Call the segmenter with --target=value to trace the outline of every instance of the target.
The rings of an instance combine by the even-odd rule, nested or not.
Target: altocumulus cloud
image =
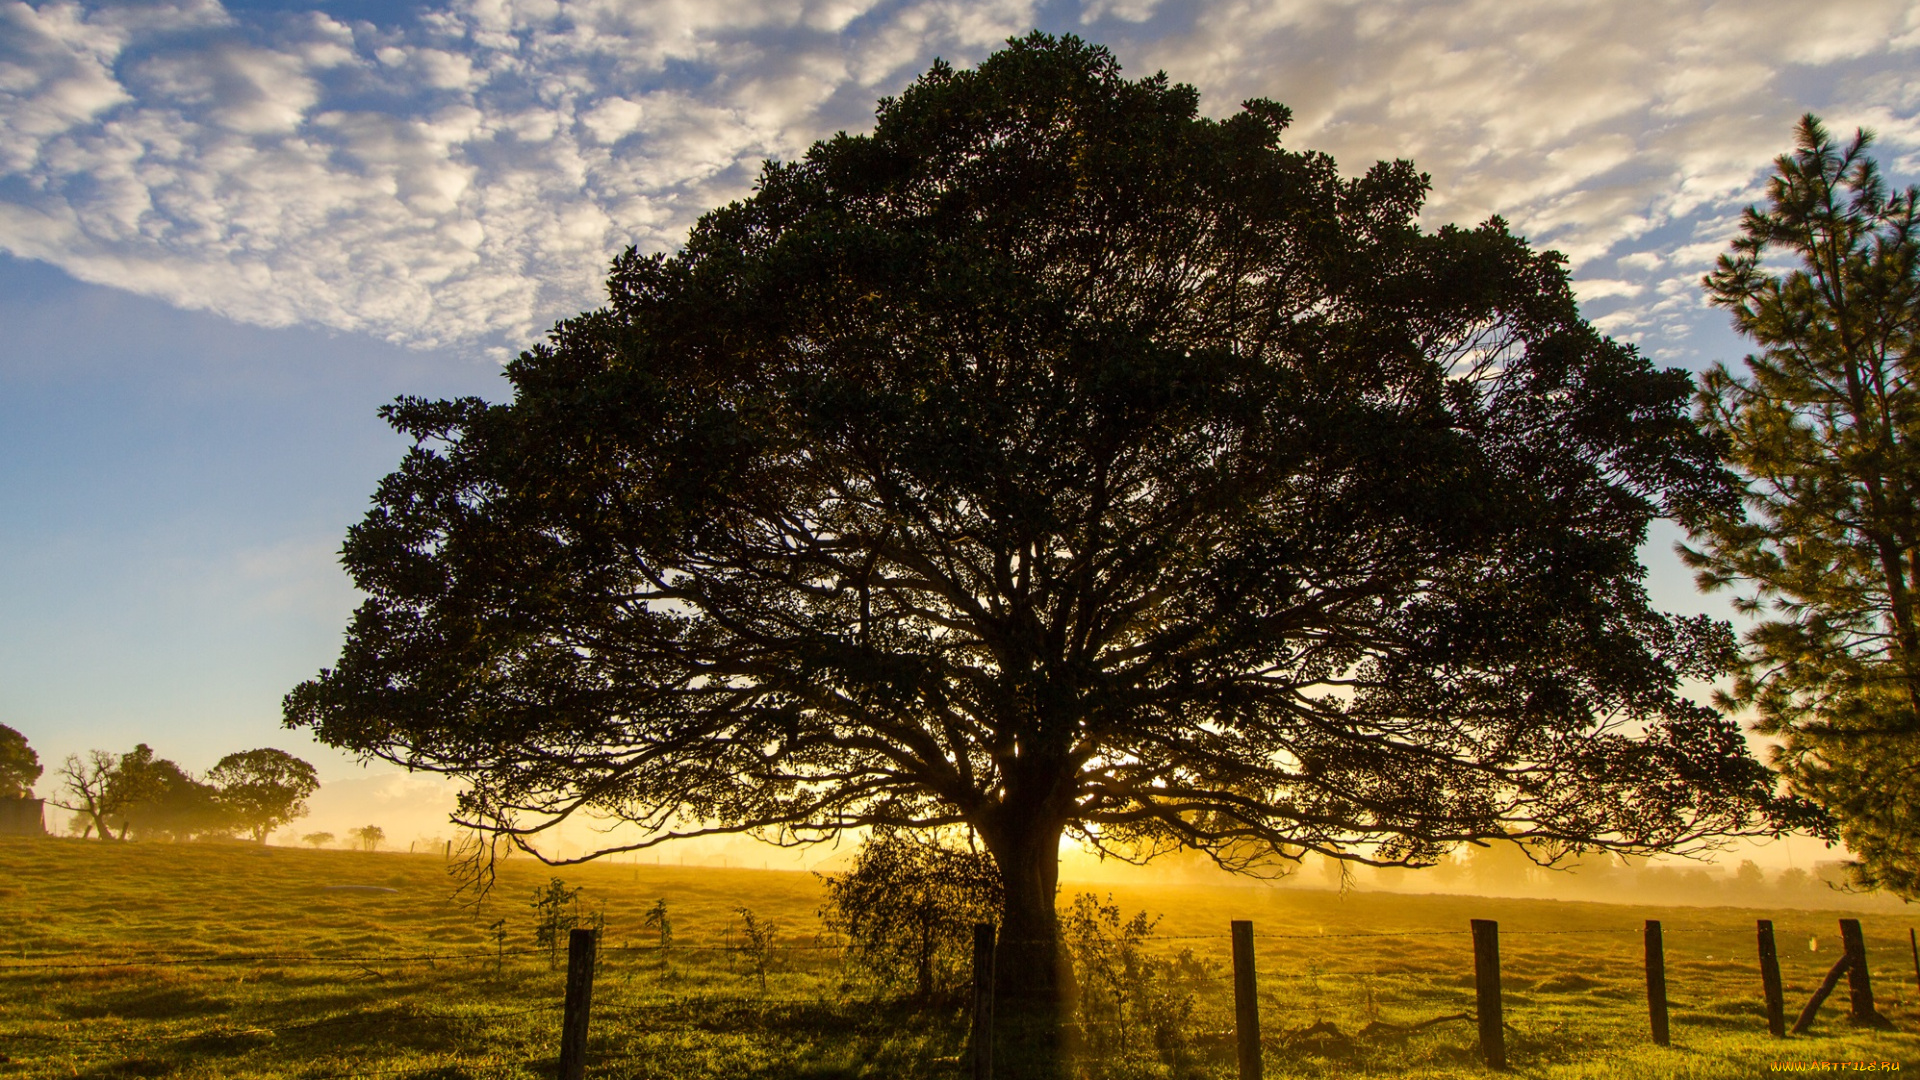
[[[1431,219],[1469,221],[1500,212],[1526,234],[1568,252],[1605,325],[1658,345],[1679,340],[1700,311],[1694,280],[1731,233],[1732,220],[1801,110],[1878,128],[1897,172],[1920,172],[1920,6],[1900,0],[1721,0],[1710,5],[1658,0],[1434,0],[1086,0],[1078,5],[1032,0],[465,0],[413,10],[392,24],[343,21],[322,13],[228,11],[215,0],[128,4],[0,1],[0,248],[92,280],[262,325],[315,324],[419,346],[517,347],[545,321],[595,302],[607,260],[623,246],[668,250],[702,210],[747,192],[762,158],[798,156],[815,137],[868,124],[874,98],[897,91],[936,55],[967,64],[1035,25],[1110,44],[1134,74],[1161,68],[1200,87],[1216,114],[1251,96],[1270,96],[1295,107],[1294,145],[1329,150],[1351,169],[1379,157],[1410,157],[1436,177]]]

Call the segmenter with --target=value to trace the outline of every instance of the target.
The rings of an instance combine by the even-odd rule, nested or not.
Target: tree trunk
[[[930,921],[923,920],[921,930],[916,969],[916,981],[917,997],[922,1001],[930,1001],[933,993],[933,972],[934,932]]]
[[[1019,1078],[1053,1078],[1067,1074],[1061,1036],[1070,972],[1060,941],[1056,904],[1060,841],[1064,828],[1058,820],[1034,815],[1008,814],[981,832],[1000,871],[1004,895],[994,966],[996,1043],[1002,1048],[996,1055],[996,1071]]]

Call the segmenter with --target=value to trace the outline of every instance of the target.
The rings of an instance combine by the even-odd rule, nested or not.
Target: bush
[[[972,928],[975,923],[996,921],[1001,905],[1001,880],[990,855],[945,844],[936,836],[899,831],[876,831],[861,847],[847,873],[823,878],[828,900],[821,914],[828,927],[848,938],[848,966],[886,986],[911,987],[921,1000],[965,984],[970,977]]]
[[[1179,1074],[1189,1063],[1189,1033],[1195,1008],[1194,990],[1202,983],[1221,977],[1218,963],[1197,959],[1189,948],[1170,958],[1150,952],[1150,940],[1159,919],[1140,912],[1126,919],[1111,898],[1103,905],[1094,894],[1082,893],[1062,915],[1062,937],[1072,961],[1076,994],[1075,1021],[1084,1055],[1105,1064],[1105,1075],[1162,1074],[1164,1066]]]

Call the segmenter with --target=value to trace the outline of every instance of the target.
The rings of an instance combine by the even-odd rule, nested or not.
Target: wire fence
[[[1477,930],[1427,928],[1402,930],[1268,931],[1247,934],[1244,956],[1233,933],[1146,934],[1130,945],[1165,960],[1177,949],[1195,965],[1164,978],[1172,992],[1205,999],[1183,1014],[1191,1024],[1213,1031],[1233,1016],[1226,1000],[1240,992],[1241,965],[1260,964],[1258,996],[1289,1018],[1312,1018],[1307,1025],[1278,1024],[1255,1044],[1271,1049],[1438,1032],[1451,1022],[1480,1023],[1488,982],[1482,958],[1461,947]],[[725,1020],[727,1011],[824,1010],[856,1017],[871,1013],[876,1000],[819,978],[808,992],[797,993],[769,957],[844,962],[848,943],[837,939],[768,943],[730,937],[715,941],[605,943],[598,951],[596,971],[630,976],[593,1005],[594,1016],[646,1024],[697,1013],[710,1026]],[[565,1011],[560,999],[514,1008],[423,1008],[411,998],[396,998],[347,1012],[301,1020],[197,1026],[184,1032],[103,1029],[104,1021],[81,1020],[10,1023],[0,1037],[0,1046],[16,1057],[113,1057],[139,1049],[278,1038],[372,1026],[451,1025],[465,1031],[494,1030]],[[493,947],[390,951],[148,952],[112,957],[76,952],[22,954],[0,960],[0,980],[59,978],[77,971],[159,969],[218,972],[254,965],[317,969],[322,978],[364,979],[346,970],[453,965],[493,967],[557,954],[554,948]],[[1560,983],[1577,991],[1607,973],[1617,989],[1639,973],[1627,965],[1653,925],[1540,929],[1516,927],[1498,932],[1510,942],[1510,995]],[[552,1066],[552,1055],[453,1053],[422,1063],[302,1074],[304,1080],[335,1080],[456,1069],[470,1074]],[[1726,965],[1751,966],[1755,931],[1745,926],[1664,926],[1663,938],[1698,943],[1672,959],[1680,967],[1726,954]],[[1532,953],[1527,941],[1608,941],[1609,973],[1592,963],[1542,979],[1539,968],[1564,957],[1563,952]],[[1086,1037],[1141,1028],[1140,1018],[1086,1011],[1072,1021]],[[725,974],[711,966],[678,976],[664,975],[636,999],[631,975],[718,957],[729,960]],[[1458,953],[1458,960],[1442,965],[1430,954],[1395,950],[1382,955],[1350,955],[1347,946],[1367,951],[1425,939]],[[1058,939],[1001,939],[1002,951],[1063,943]],[[1345,981],[1349,986],[1335,1003],[1320,980]],[[1197,942],[1218,945],[1197,959],[1192,958]],[[1920,947],[1915,950],[1914,984],[1920,987]],[[1496,1014],[1495,1031],[1519,1029]],[[746,992],[721,993],[728,978]],[[1332,1022],[1332,1015],[1354,1028],[1351,1035]],[[1492,993],[1501,994],[1496,960]],[[1790,981],[1787,990],[1804,993],[1806,987]],[[1439,1015],[1411,1016],[1418,1007]],[[1481,1048],[1490,1035],[1481,1024]],[[1815,959],[1803,956],[1796,972]],[[1511,971],[1530,967],[1523,979]]]
[[[274,952],[270,953],[236,952],[146,953],[109,959],[80,959],[97,956],[97,952],[23,954],[0,960],[0,973],[19,971],[273,963],[352,964],[404,964],[470,961],[493,963],[500,958],[520,958],[549,955],[550,949],[540,947],[399,953]],[[1470,929],[1291,933],[1255,932],[1256,942],[1307,942],[1367,939],[1456,939],[1471,936]],[[732,939],[704,944],[628,942],[601,947],[604,953],[695,955],[740,953],[750,947]],[[1543,937],[1637,935],[1643,931],[1638,926],[1549,930],[1507,929],[1501,932],[1506,937]],[[848,946],[843,940],[783,943],[754,947],[776,952],[844,953]],[[1230,940],[1230,934],[1152,934],[1152,943]],[[1750,935],[1752,930],[1726,927],[1667,927],[1664,933]],[[1027,946],[1057,943],[1060,939],[1001,938],[1001,944]]]

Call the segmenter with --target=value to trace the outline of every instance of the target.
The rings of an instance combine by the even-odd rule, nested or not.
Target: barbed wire
[[[83,954],[42,954],[17,960],[0,960],[0,973],[28,971],[83,970],[140,967],[181,967],[279,963],[334,965],[392,965],[471,961],[496,963],[504,959],[556,955],[553,948],[537,947],[408,953],[257,953],[153,954],[105,960],[68,960]],[[601,943],[600,954],[653,954],[662,955],[845,952],[851,945],[843,941],[794,942],[760,945],[722,939],[719,943],[698,944],[626,942],[616,945]],[[1291,933],[1255,930],[1254,942],[1312,942],[1337,940],[1451,938],[1471,936],[1472,930],[1430,930]],[[1551,937],[1599,935],[1636,935],[1644,932],[1644,926],[1561,929],[1500,928],[1500,937]],[[1166,942],[1231,941],[1231,933],[1151,934],[1136,942],[1147,949]],[[1715,934],[1750,936],[1756,931],[1746,927],[1694,927],[1662,925],[1662,935]],[[1072,934],[1064,933],[1056,938],[997,938],[1000,945],[1070,945]],[[1776,929],[1795,935],[1805,928],[1796,926],[1781,927],[1776,920]]]
[[[396,964],[464,960],[493,961],[499,956],[527,956],[548,954],[546,948],[477,952],[397,954],[212,954],[181,956],[160,955],[114,960],[66,963],[0,963],[0,972],[27,970],[77,970],[134,967],[191,966],[216,966],[247,963],[267,963],[366,964],[375,963]]]
[[[443,1061],[430,1065],[417,1063],[412,1065],[383,1069],[306,1075],[302,1080],[352,1080],[356,1078],[393,1075],[401,1073],[416,1073],[433,1069],[457,1067],[463,1070],[495,1070],[545,1062],[544,1058],[524,1058],[511,1061],[487,1063],[461,1060]]]
[[[564,1002],[552,1002],[524,1009],[461,1014],[438,1014],[425,1012],[396,1015],[392,1013],[355,1013],[282,1025],[200,1030],[191,1032],[154,1035],[115,1034],[109,1037],[92,1039],[64,1038],[41,1032],[15,1031],[9,1037],[51,1041],[60,1045],[109,1046],[130,1043],[165,1043],[264,1035],[282,1035],[324,1028],[363,1024],[430,1021],[465,1021],[488,1022],[536,1013],[557,1011],[564,1007]]]

